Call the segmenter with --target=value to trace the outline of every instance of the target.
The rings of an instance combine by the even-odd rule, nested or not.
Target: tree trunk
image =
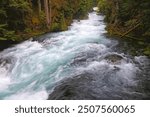
[[[49,13],[48,0],[44,0],[44,5],[46,17],[47,26],[49,27],[50,21],[49,17]]]
[[[38,0],[38,5],[39,15],[41,12],[41,0]]]
[[[49,13],[50,25],[51,23],[51,7],[52,3],[51,5],[51,0],[49,0]]]
[[[141,25],[140,21],[135,27],[133,27],[122,35],[121,38],[128,34],[132,31],[134,30]]]

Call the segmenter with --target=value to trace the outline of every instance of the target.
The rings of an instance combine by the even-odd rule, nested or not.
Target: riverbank
[[[98,3],[99,11],[99,12],[105,15],[105,21],[107,25],[106,28],[107,31],[110,36],[116,36],[121,39],[132,40],[133,40],[133,43],[137,43],[137,46],[141,46],[143,43],[143,48],[142,53],[147,56],[150,56],[150,20],[149,13],[150,7],[149,9],[150,1],[146,0],[143,2],[142,0],[137,2],[136,0],[130,0],[124,1],[114,0],[116,1],[110,0],[99,0],[99,5]],[[137,50],[138,52],[138,47]],[[140,47],[139,50],[140,52]]]
[[[115,28],[114,26],[110,26],[108,23],[106,30],[108,31],[108,35],[111,37],[113,37],[119,39],[121,41],[127,41],[125,42],[130,43],[132,42],[135,48],[132,49],[134,50],[132,54],[133,55],[144,55],[150,57],[150,39],[142,37],[134,37],[132,34],[132,36],[129,34],[125,34],[124,36],[124,32],[119,31],[119,28]],[[126,51],[128,51],[128,48],[126,48]]]

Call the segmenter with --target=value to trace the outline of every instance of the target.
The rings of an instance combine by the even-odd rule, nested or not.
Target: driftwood
[[[126,32],[121,36],[121,38],[128,34],[132,31],[136,29],[136,28],[140,26],[141,23],[138,23],[137,25]]]
[[[111,29],[116,33],[112,33],[120,36],[120,38],[126,37],[129,38],[136,40],[142,40],[140,39],[132,36],[126,35],[128,34],[132,31],[134,30],[141,25],[141,23],[137,23],[137,25],[130,29],[126,32],[123,34],[120,32],[111,27]]]

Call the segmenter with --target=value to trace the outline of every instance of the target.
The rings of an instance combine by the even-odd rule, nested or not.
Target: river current
[[[89,18],[84,20],[74,20],[72,24],[67,31],[47,34],[41,36],[36,39],[32,39],[19,44],[7,49],[3,50],[0,54],[0,99],[10,100],[15,99],[20,100],[28,100],[35,99],[33,100],[60,99],[150,99],[150,76],[149,71],[150,67],[150,63],[149,59],[145,56],[131,56],[126,54],[117,47],[119,41],[114,39],[110,39],[106,34],[107,33],[105,29],[104,16],[98,15],[94,12],[89,13]]]

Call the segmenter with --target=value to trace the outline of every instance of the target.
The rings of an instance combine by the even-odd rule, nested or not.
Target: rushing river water
[[[78,21],[74,21],[67,31],[44,35],[39,37],[39,41],[35,41],[29,40],[10,48],[6,49],[0,53],[0,99],[150,99],[150,80],[149,75],[150,63],[148,58],[144,56],[135,56],[135,57],[125,54],[118,46],[120,42],[114,39],[109,39],[106,35],[105,25],[103,21],[104,17],[98,15],[94,12],[89,14],[89,18],[85,20]]]

